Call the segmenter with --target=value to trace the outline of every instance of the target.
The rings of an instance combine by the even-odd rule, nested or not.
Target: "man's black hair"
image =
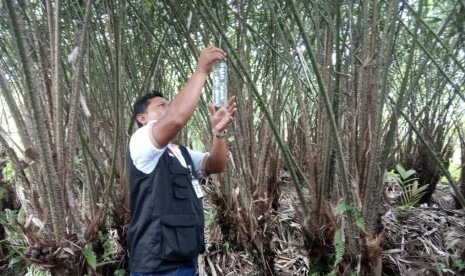
[[[161,92],[157,91],[152,91],[142,96],[134,103],[133,108],[133,116],[139,128],[143,125],[141,123],[137,121],[137,115],[143,113],[145,113],[149,104],[151,99],[158,97],[165,98]]]

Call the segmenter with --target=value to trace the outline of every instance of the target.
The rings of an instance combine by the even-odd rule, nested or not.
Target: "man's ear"
[[[141,113],[140,113],[136,115],[136,120],[143,125],[144,125],[148,122],[147,121],[145,114]]]

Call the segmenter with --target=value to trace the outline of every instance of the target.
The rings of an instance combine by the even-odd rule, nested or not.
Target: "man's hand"
[[[153,117],[159,121],[153,126],[152,133],[155,147],[160,147],[169,144],[179,131],[185,126],[197,107],[200,99],[201,92],[206,80],[206,77],[211,69],[215,61],[220,60],[226,60],[226,54],[222,49],[212,46],[210,46],[201,51],[196,69],[185,85],[170,103],[169,107],[160,118]]]
[[[196,71],[201,69],[204,73],[208,74],[211,72],[214,62],[218,60],[226,60],[226,53],[221,49],[214,46],[209,46],[201,51],[198,62],[196,67]]]
[[[204,161],[202,165],[203,171],[205,175],[219,173],[223,172],[226,166],[227,162],[227,146],[226,139],[222,139],[224,132],[228,126],[232,121],[236,113],[237,109],[234,95],[227,101],[226,105],[222,107],[215,111],[215,106],[211,103],[209,105],[210,120],[216,139],[213,139],[212,147],[210,151],[208,158],[204,158]],[[221,136],[216,135],[220,134]]]
[[[220,108],[215,112],[215,108],[211,102],[209,105],[210,120],[213,130],[219,133],[220,133],[224,131],[232,121],[236,113],[237,109],[236,105],[235,98],[233,95],[228,101],[225,106],[224,106]]]

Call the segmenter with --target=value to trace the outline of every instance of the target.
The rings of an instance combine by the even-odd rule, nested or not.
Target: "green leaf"
[[[111,233],[104,233],[101,231],[98,232],[98,233],[101,244],[102,243],[104,250],[103,256],[101,258],[105,261],[109,261],[114,258],[115,249],[113,245],[113,240],[110,234]]]
[[[81,164],[81,160],[79,156],[73,156],[73,165],[75,166],[79,166]]]
[[[4,186],[0,184],[0,200],[2,200],[5,196],[7,192],[7,190],[8,189],[4,188]]]
[[[357,227],[362,230],[365,230],[366,224],[365,225],[365,220],[361,217],[357,217],[356,222]]]
[[[205,227],[208,228],[212,225],[215,220],[217,213],[215,209],[212,210],[207,212],[205,216]]]
[[[114,271],[114,276],[125,276],[126,274],[126,270],[124,269],[119,269]]]
[[[333,244],[335,248],[335,261],[334,266],[336,266],[342,261],[345,251],[345,245],[343,241],[343,234],[341,230],[339,229],[337,229],[334,234]]]
[[[351,209],[351,205],[346,204],[343,202],[339,203],[335,208],[335,212],[334,210],[336,216],[340,215],[350,210]]]
[[[402,165],[401,164],[397,164],[396,166],[396,170],[397,170],[402,180],[404,181],[408,179],[413,175],[417,172],[416,171],[411,169],[411,170],[406,171]]]
[[[97,266],[97,257],[94,251],[93,252],[91,248],[85,247],[83,251],[83,255],[88,265],[94,269],[95,270]]]
[[[465,262],[461,259],[454,259],[452,263],[452,268],[456,269],[460,271],[460,270],[465,269]]]
[[[418,180],[418,178],[409,178],[411,179],[404,180],[402,184],[401,185],[403,186],[414,181]]]
[[[425,185],[420,187],[418,185],[418,181],[414,181],[414,182],[407,185],[404,185],[402,188],[401,201],[402,205],[407,206],[413,206],[418,203],[418,202],[425,193],[429,185]]]
[[[11,163],[12,162],[8,162],[4,168],[2,169],[2,173],[6,181],[10,181],[14,178],[15,174],[14,168],[13,167]]]
[[[18,211],[7,209],[4,210],[6,217],[6,221],[7,219],[8,224],[12,225],[16,224],[17,212]]]
[[[11,268],[16,264],[21,262],[22,260],[22,258],[18,257],[14,257],[10,259],[8,267]]]
[[[401,164],[397,164],[396,167],[396,169],[398,173],[401,177],[403,179],[404,179],[405,171],[405,170]]]

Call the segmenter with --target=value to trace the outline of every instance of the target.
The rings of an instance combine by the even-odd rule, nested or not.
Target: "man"
[[[202,204],[203,193],[198,181],[199,173],[206,175],[223,172],[227,162],[226,130],[236,113],[236,105],[234,97],[230,98],[225,106],[216,111],[212,104],[208,105],[213,136],[210,153],[201,153],[170,143],[186,124],[198,105],[202,89],[214,62],[227,59],[225,52],[218,48],[211,46],[201,52],[196,69],[181,91],[170,102],[157,92],[148,94],[140,98],[134,105],[134,116],[140,128],[133,134],[130,140],[128,154],[129,174],[131,190],[131,219],[128,235],[128,245],[131,276],[178,275],[195,275],[195,266],[198,255],[204,251],[204,220]]]

